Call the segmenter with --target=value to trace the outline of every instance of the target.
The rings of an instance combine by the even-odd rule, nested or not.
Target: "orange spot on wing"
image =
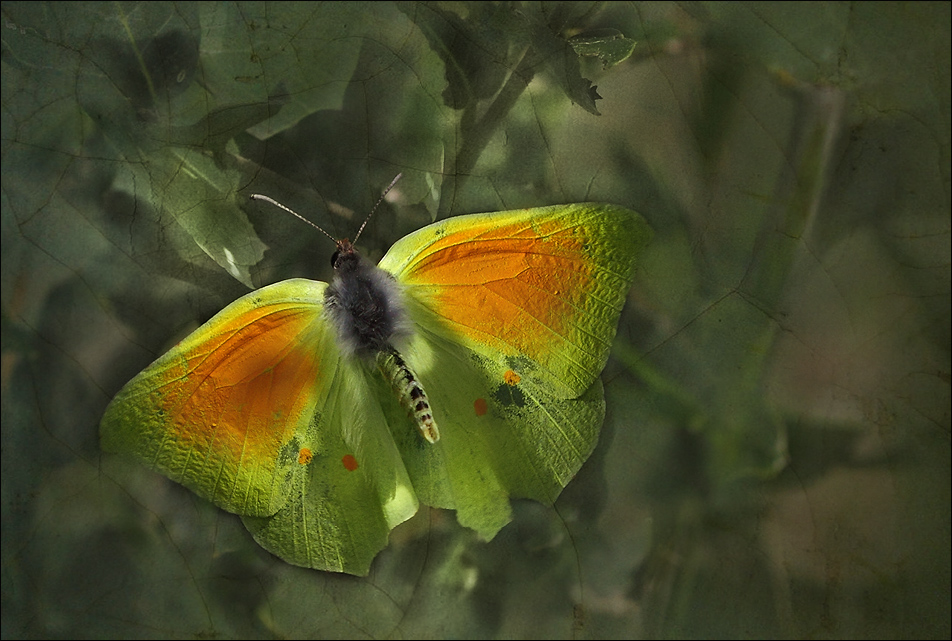
[[[355,471],[359,467],[357,461],[355,457],[349,454],[346,455],[341,458],[344,467],[349,471]]]
[[[511,370],[507,370],[504,375],[504,379],[505,383],[511,386],[515,386],[521,381],[521,377],[515,372]]]
[[[477,398],[474,403],[474,411],[477,416],[484,416],[488,411],[488,406],[487,401],[483,398]]]
[[[298,463],[303,465],[309,464],[313,459],[313,454],[310,449],[306,448],[302,448],[299,452]]]

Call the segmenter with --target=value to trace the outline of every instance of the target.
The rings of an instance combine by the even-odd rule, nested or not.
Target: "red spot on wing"
[[[344,467],[349,471],[355,471],[359,467],[357,461],[355,457],[349,454],[343,456],[341,460]]]
[[[477,416],[484,416],[488,411],[488,406],[487,401],[483,398],[477,398],[474,403],[474,410]]]

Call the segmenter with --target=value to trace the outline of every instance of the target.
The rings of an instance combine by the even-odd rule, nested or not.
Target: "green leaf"
[[[633,54],[636,42],[615,30],[608,29],[597,32],[590,32],[574,36],[568,40],[577,54],[581,56],[590,56],[599,57],[605,70],[628,59]]]

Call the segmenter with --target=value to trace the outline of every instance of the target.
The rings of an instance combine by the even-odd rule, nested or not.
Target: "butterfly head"
[[[356,270],[361,261],[361,257],[349,239],[336,240],[337,250],[332,254],[331,261],[331,267],[339,274],[352,273]]]

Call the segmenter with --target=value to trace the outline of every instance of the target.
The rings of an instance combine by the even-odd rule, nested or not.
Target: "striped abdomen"
[[[439,432],[431,411],[426,393],[414,374],[397,351],[379,351],[376,357],[377,366],[391,384],[398,395],[400,402],[412,415],[423,437],[432,444],[439,440]]]

